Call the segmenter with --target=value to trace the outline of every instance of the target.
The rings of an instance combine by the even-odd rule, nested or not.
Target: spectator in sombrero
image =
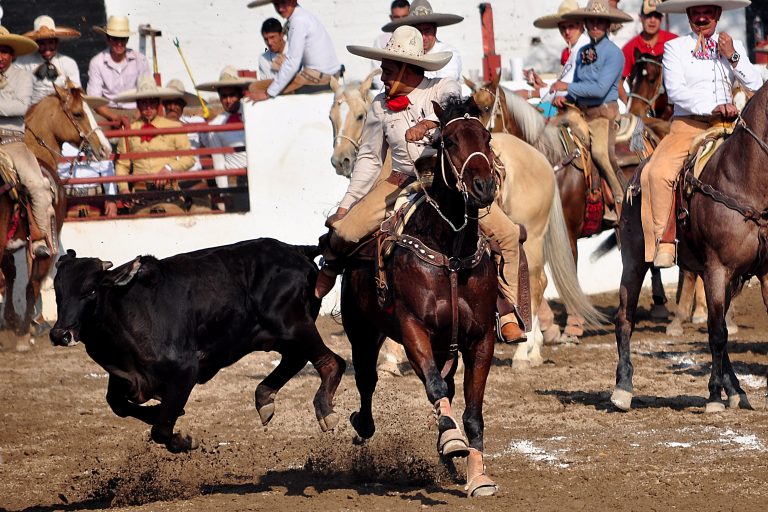
[[[54,84],[64,88],[68,81],[80,88],[81,84],[79,68],[75,60],[58,52],[59,44],[61,40],[72,40],[80,37],[80,32],[72,28],[57,26],[51,16],[43,15],[34,19],[33,30],[23,35],[33,40],[38,44],[38,51],[21,57],[14,64],[31,72],[35,78],[31,103],[35,104],[45,97],[54,93]]]

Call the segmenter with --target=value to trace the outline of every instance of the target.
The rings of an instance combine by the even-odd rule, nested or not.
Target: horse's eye
[[[485,112],[489,112],[491,109],[491,107],[489,106],[485,106],[487,107],[483,107],[483,111]]]
[[[444,147],[448,148],[454,146],[454,142],[452,139],[443,137],[445,138],[442,139]]]
[[[73,112],[73,115],[74,117],[79,119],[83,117],[83,112]]]
[[[357,121],[363,121],[363,120],[365,116],[365,115],[361,113],[357,117]]]

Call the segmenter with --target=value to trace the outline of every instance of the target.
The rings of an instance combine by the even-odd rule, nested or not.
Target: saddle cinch
[[[460,260],[452,259],[428,247],[415,238],[403,233],[405,226],[417,209],[426,203],[426,196],[422,188],[422,183],[413,178],[404,184],[405,193],[401,194],[392,211],[382,223],[380,228],[361,241],[348,258],[375,262],[375,283],[378,302],[381,308],[388,308],[391,303],[391,295],[387,277],[387,265],[391,260],[391,253],[397,245],[412,251],[422,260],[433,265],[443,267],[448,271],[457,271],[463,268],[472,268],[479,263],[485,254],[493,256],[497,262],[497,268],[501,269],[501,251],[497,244],[484,236],[480,236],[477,253]],[[520,225],[520,255],[518,271],[518,311],[513,311],[501,294],[497,293],[497,310],[500,316],[514,312],[518,318],[521,327],[525,332],[531,324],[530,282],[527,261],[523,247],[527,235],[524,226]],[[432,177],[422,175],[422,181],[428,185]]]

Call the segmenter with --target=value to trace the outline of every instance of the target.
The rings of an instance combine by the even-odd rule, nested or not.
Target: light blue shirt
[[[581,53],[588,49],[589,45],[582,47],[577,58],[574,80],[568,87],[568,96],[581,106],[598,106],[618,99],[618,85],[623,69],[625,60],[622,51],[605,36],[599,42],[594,45],[597,56],[595,61],[587,64],[582,62]]]

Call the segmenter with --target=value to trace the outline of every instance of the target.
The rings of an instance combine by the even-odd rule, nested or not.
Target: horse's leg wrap
[[[458,423],[452,416],[452,410],[449,398],[445,397],[438,400],[434,405],[434,413],[439,433],[437,449],[440,455],[447,457],[463,457],[467,456],[469,447],[468,442],[461,430]]]
[[[483,461],[483,453],[473,448],[469,448],[469,452],[467,462],[467,484],[465,488],[468,497],[473,497],[490,496],[495,494],[497,490],[496,484],[489,478],[485,472],[485,467]]]

